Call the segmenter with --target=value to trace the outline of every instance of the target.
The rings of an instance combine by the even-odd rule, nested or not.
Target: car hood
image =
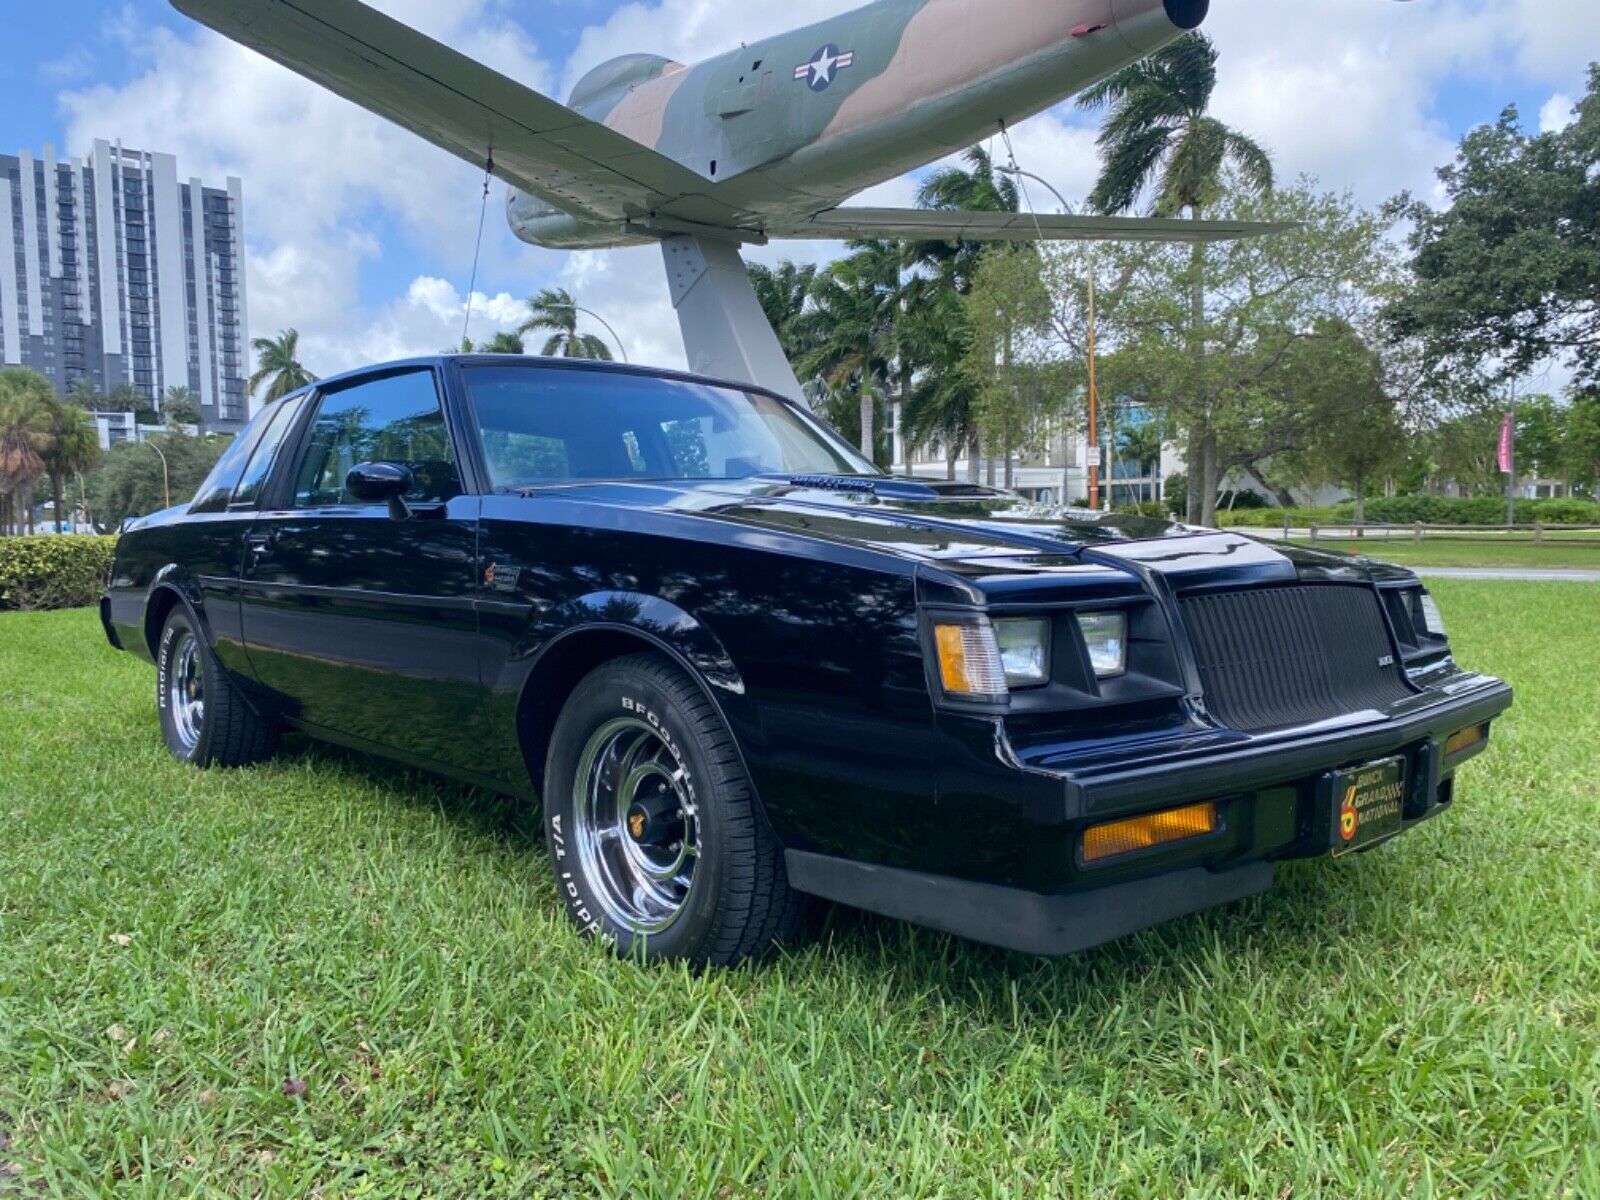
[[[1201,584],[1218,575],[1292,579],[1323,575],[1343,579],[1370,579],[1389,574],[1410,574],[1366,559],[1300,547],[1271,547],[1242,535],[1193,527],[1169,520],[1036,503],[1010,492],[965,483],[886,478],[760,476],[735,481],[608,483],[562,487],[554,490],[606,503],[651,508],[842,543],[929,562],[965,575],[1013,572],[1068,559],[1116,567],[1139,575],[1160,574]]]

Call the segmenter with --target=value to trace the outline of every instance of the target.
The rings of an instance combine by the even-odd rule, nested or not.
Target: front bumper
[[[1461,674],[1388,712],[1258,738],[1216,732],[1159,748],[1096,755],[1067,751],[987,756],[982,771],[969,759],[962,864],[931,872],[900,864],[873,864],[792,849],[786,855],[791,884],[802,891],[995,945],[1048,956],[1075,953],[1173,918],[1234,901],[1270,889],[1278,861],[1327,855],[1335,844],[1337,819],[1333,773],[1394,756],[1407,762],[1404,830],[1445,812],[1454,800],[1454,771],[1487,746],[1483,740],[1447,758],[1446,743],[1458,731],[1491,724],[1512,702],[1512,690],[1499,680]],[[1203,802],[1215,802],[1225,816],[1216,834],[1088,865],[1080,854],[1084,829],[1105,821]]]

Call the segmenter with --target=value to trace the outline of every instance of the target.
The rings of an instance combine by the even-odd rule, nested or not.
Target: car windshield
[[[875,476],[882,474],[838,437],[795,407],[764,395],[688,381],[610,371],[539,368],[514,365],[469,365],[463,370],[493,488],[500,492],[550,483],[604,480],[729,480],[769,474]]]

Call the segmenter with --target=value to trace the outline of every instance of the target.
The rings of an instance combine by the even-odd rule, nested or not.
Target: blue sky
[[[178,154],[181,172],[244,178],[253,334],[296,323],[323,371],[397,353],[438,349],[458,330],[482,187],[472,169],[196,27],[162,2],[55,1],[7,5],[5,71],[0,76],[0,150],[55,144],[62,155],[85,153],[94,135]],[[1372,204],[1406,187],[1425,193],[1461,133],[1516,103],[1530,127],[1553,120],[1582,89],[1586,62],[1600,58],[1600,30],[1590,0],[1215,0],[1209,29],[1222,51],[1218,114],[1266,142],[1284,173],[1309,173]],[[561,97],[579,73],[614,54],[650,49],[691,62],[747,40],[846,10],[849,0],[403,0],[386,0],[378,6]],[[681,361],[654,251],[567,256],[522,246],[505,231],[498,184],[491,195],[475,333],[509,322],[519,298],[550,282],[572,287],[622,329],[635,357]],[[1023,163],[1080,196],[1094,176],[1093,129],[1068,106],[1021,126],[1016,140]],[[878,202],[907,203],[915,183],[902,181],[876,189]],[[798,256],[826,256],[822,245],[790,248]]]

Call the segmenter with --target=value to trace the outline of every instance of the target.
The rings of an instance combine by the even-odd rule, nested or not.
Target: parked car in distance
[[[160,724],[171,753],[198,766],[239,767],[269,758],[286,728],[541,802],[558,893],[575,924],[631,953],[732,964],[794,936],[809,898],[821,897],[1023,951],[1063,955],[1269,888],[1279,861],[1365,851],[1453,807],[1458,767],[1483,750],[1511,689],[1455,663],[1438,608],[1414,573],[1368,560],[1143,519],[1045,507],[978,485],[886,477],[798,406],[757,390],[672,373],[524,358],[453,356],[395,363],[342,375],[263,407],[189,503],[131,523],[121,539],[101,616],[111,643],[155,663]]]

